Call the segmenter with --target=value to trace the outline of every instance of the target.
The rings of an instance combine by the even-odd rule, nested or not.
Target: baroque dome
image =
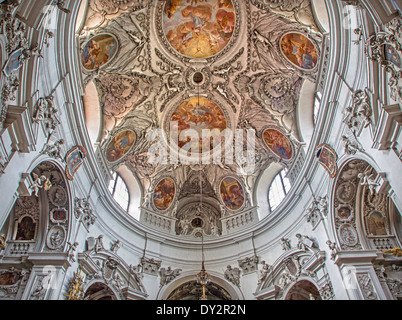
[[[128,212],[146,225],[156,219],[163,219],[166,232],[183,236],[181,225],[186,221],[189,229],[193,229],[187,207],[199,207],[198,218],[204,221],[197,229],[213,224],[216,236],[221,236],[238,229],[228,221],[244,220],[247,226],[253,225],[269,213],[260,209],[268,200],[256,198],[255,190],[261,187],[261,176],[284,169],[294,183],[300,169],[295,165],[303,161],[309,143],[301,131],[308,127],[313,130],[313,108],[300,105],[301,100],[313,100],[314,93],[307,89],[315,86],[322,61],[321,54],[325,30],[316,19],[313,7],[308,3],[280,6],[258,2],[209,0],[205,1],[143,1],[139,3],[113,4],[91,1],[81,6],[82,20],[78,22],[77,36],[81,58],[82,79],[87,89],[84,98],[87,128],[92,128],[92,144],[97,146],[98,160],[111,172],[118,172],[126,184],[139,184],[126,187],[130,198]],[[299,123],[300,108],[312,118],[302,129]],[[140,204],[140,212],[132,206]],[[167,180],[171,187],[162,187]]]
[[[402,193],[401,166],[402,45],[401,5],[394,1],[360,0],[80,0],[4,0],[0,2],[0,200],[0,300],[323,300],[396,300],[401,298]],[[156,315],[170,309],[155,308]]]

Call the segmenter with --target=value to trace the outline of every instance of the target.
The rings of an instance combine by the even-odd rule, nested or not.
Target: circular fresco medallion
[[[224,113],[216,103],[205,97],[191,97],[180,104],[173,113],[170,118],[170,132],[171,136],[177,137],[178,143],[178,147],[195,153],[199,153],[212,150],[215,146],[221,142],[220,133],[227,128],[227,122]],[[210,138],[203,136],[207,132],[211,134]],[[204,130],[211,130],[209,131],[202,131]]]
[[[242,186],[237,179],[231,177],[227,177],[222,180],[220,187],[220,193],[222,200],[225,204],[230,210],[236,210],[240,209],[243,205],[245,200],[245,196],[244,191]]]
[[[345,182],[341,184],[340,184],[337,189],[336,194],[338,200],[343,203],[348,203],[353,200],[356,194],[355,187],[353,183],[351,182]]]
[[[292,144],[288,138],[283,134],[279,131],[274,129],[266,129],[263,133],[263,139],[268,148],[277,155],[283,159],[288,160],[292,159],[293,153]]]
[[[215,55],[224,49],[232,38],[236,20],[235,10],[233,5],[232,0],[213,0],[195,1],[181,0],[166,1],[163,11],[162,27],[167,40],[172,47],[179,53],[190,58],[207,58]]]
[[[106,157],[109,162],[114,162],[122,158],[131,148],[133,146],[136,139],[134,131],[128,130],[124,130],[115,135],[112,139],[107,146],[106,151]]]
[[[152,200],[155,207],[159,210],[163,211],[169,208],[174,198],[175,194],[175,186],[174,181],[170,178],[165,178],[159,182],[155,188],[152,196]]]
[[[280,41],[280,48],[282,53],[286,58],[290,62],[298,68],[305,70],[311,70],[315,68],[318,62],[318,51],[316,47],[311,40],[310,41],[307,37],[300,33],[292,32],[293,33],[288,33],[283,36]]]
[[[99,68],[106,64],[113,58],[117,51],[118,46],[117,41],[112,35],[106,34],[100,34],[102,35],[97,35],[88,41],[83,47],[81,56],[82,62],[83,67],[87,70],[91,71]]]

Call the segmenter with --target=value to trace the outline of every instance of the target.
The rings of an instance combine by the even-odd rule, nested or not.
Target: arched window
[[[321,105],[321,100],[322,96],[321,92],[316,92],[314,96],[314,108],[313,113],[314,117],[313,122],[314,120],[314,125],[316,124],[319,110]]]
[[[268,195],[268,201],[271,212],[280,204],[285,197],[286,195],[289,191],[291,187],[290,181],[289,180],[286,176],[286,172],[285,170],[281,170],[275,177],[272,182],[269,188]]]
[[[120,206],[127,211],[128,210],[129,202],[129,195],[127,186],[123,179],[116,173],[113,174],[113,179],[110,181],[109,186],[109,190],[113,197]]]

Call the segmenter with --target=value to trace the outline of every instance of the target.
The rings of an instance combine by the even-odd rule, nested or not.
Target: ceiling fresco
[[[232,1],[228,0],[224,1],[220,0],[200,1],[185,2],[177,0],[171,0],[164,6],[162,23],[166,38],[170,45],[179,53],[190,58],[208,58],[220,52],[228,43],[232,37],[236,19]]]
[[[256,207],[254,191],[258,177],[275,162],[290,170],[300,153],[302,139],[297,119],[298,103],[304,81],[316,81],[321,60],[322,36],[315,24],[309,0],[294,1],[186,0],[149,1],[144,0],[114,1],[88,0],[85,20],[77,33],[83,83],[95,85],[101,112],[101,123],[96,144],[104,165],[112,172],[124,166],[137,178],[142,192],[141,209],[173,218],[176,224],[174,229],[178,236],[189,236],[200,230],[211,237],[222,235],[222,218]],[[198,162],[184,160],[168,148],[173,144],[187,152],[215,151]],[[252,165],[245,160],[251,141],[254,152]],[[216,141],[226,143],[215,155]],[[212,136],[201,136],[205,130],[212,132]],[[201,139],[193,141],[189,132]],[[234,148],[229,151],[227,142]],[[225,131],[233,134],[222,136]],[[149,158],[152,149],[154,158]]]

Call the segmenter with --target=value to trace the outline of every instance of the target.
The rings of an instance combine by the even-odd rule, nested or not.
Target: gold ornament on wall
[[[83,282],[83,277],[81,274],[82,269],[78,269],[74,274],[73,278],[70,281],[70,286],[68,290],[68,294],[66,296],[68,301],[69,300],[82,300],[82,299],[84,295],[83,285],[84,281]]]

